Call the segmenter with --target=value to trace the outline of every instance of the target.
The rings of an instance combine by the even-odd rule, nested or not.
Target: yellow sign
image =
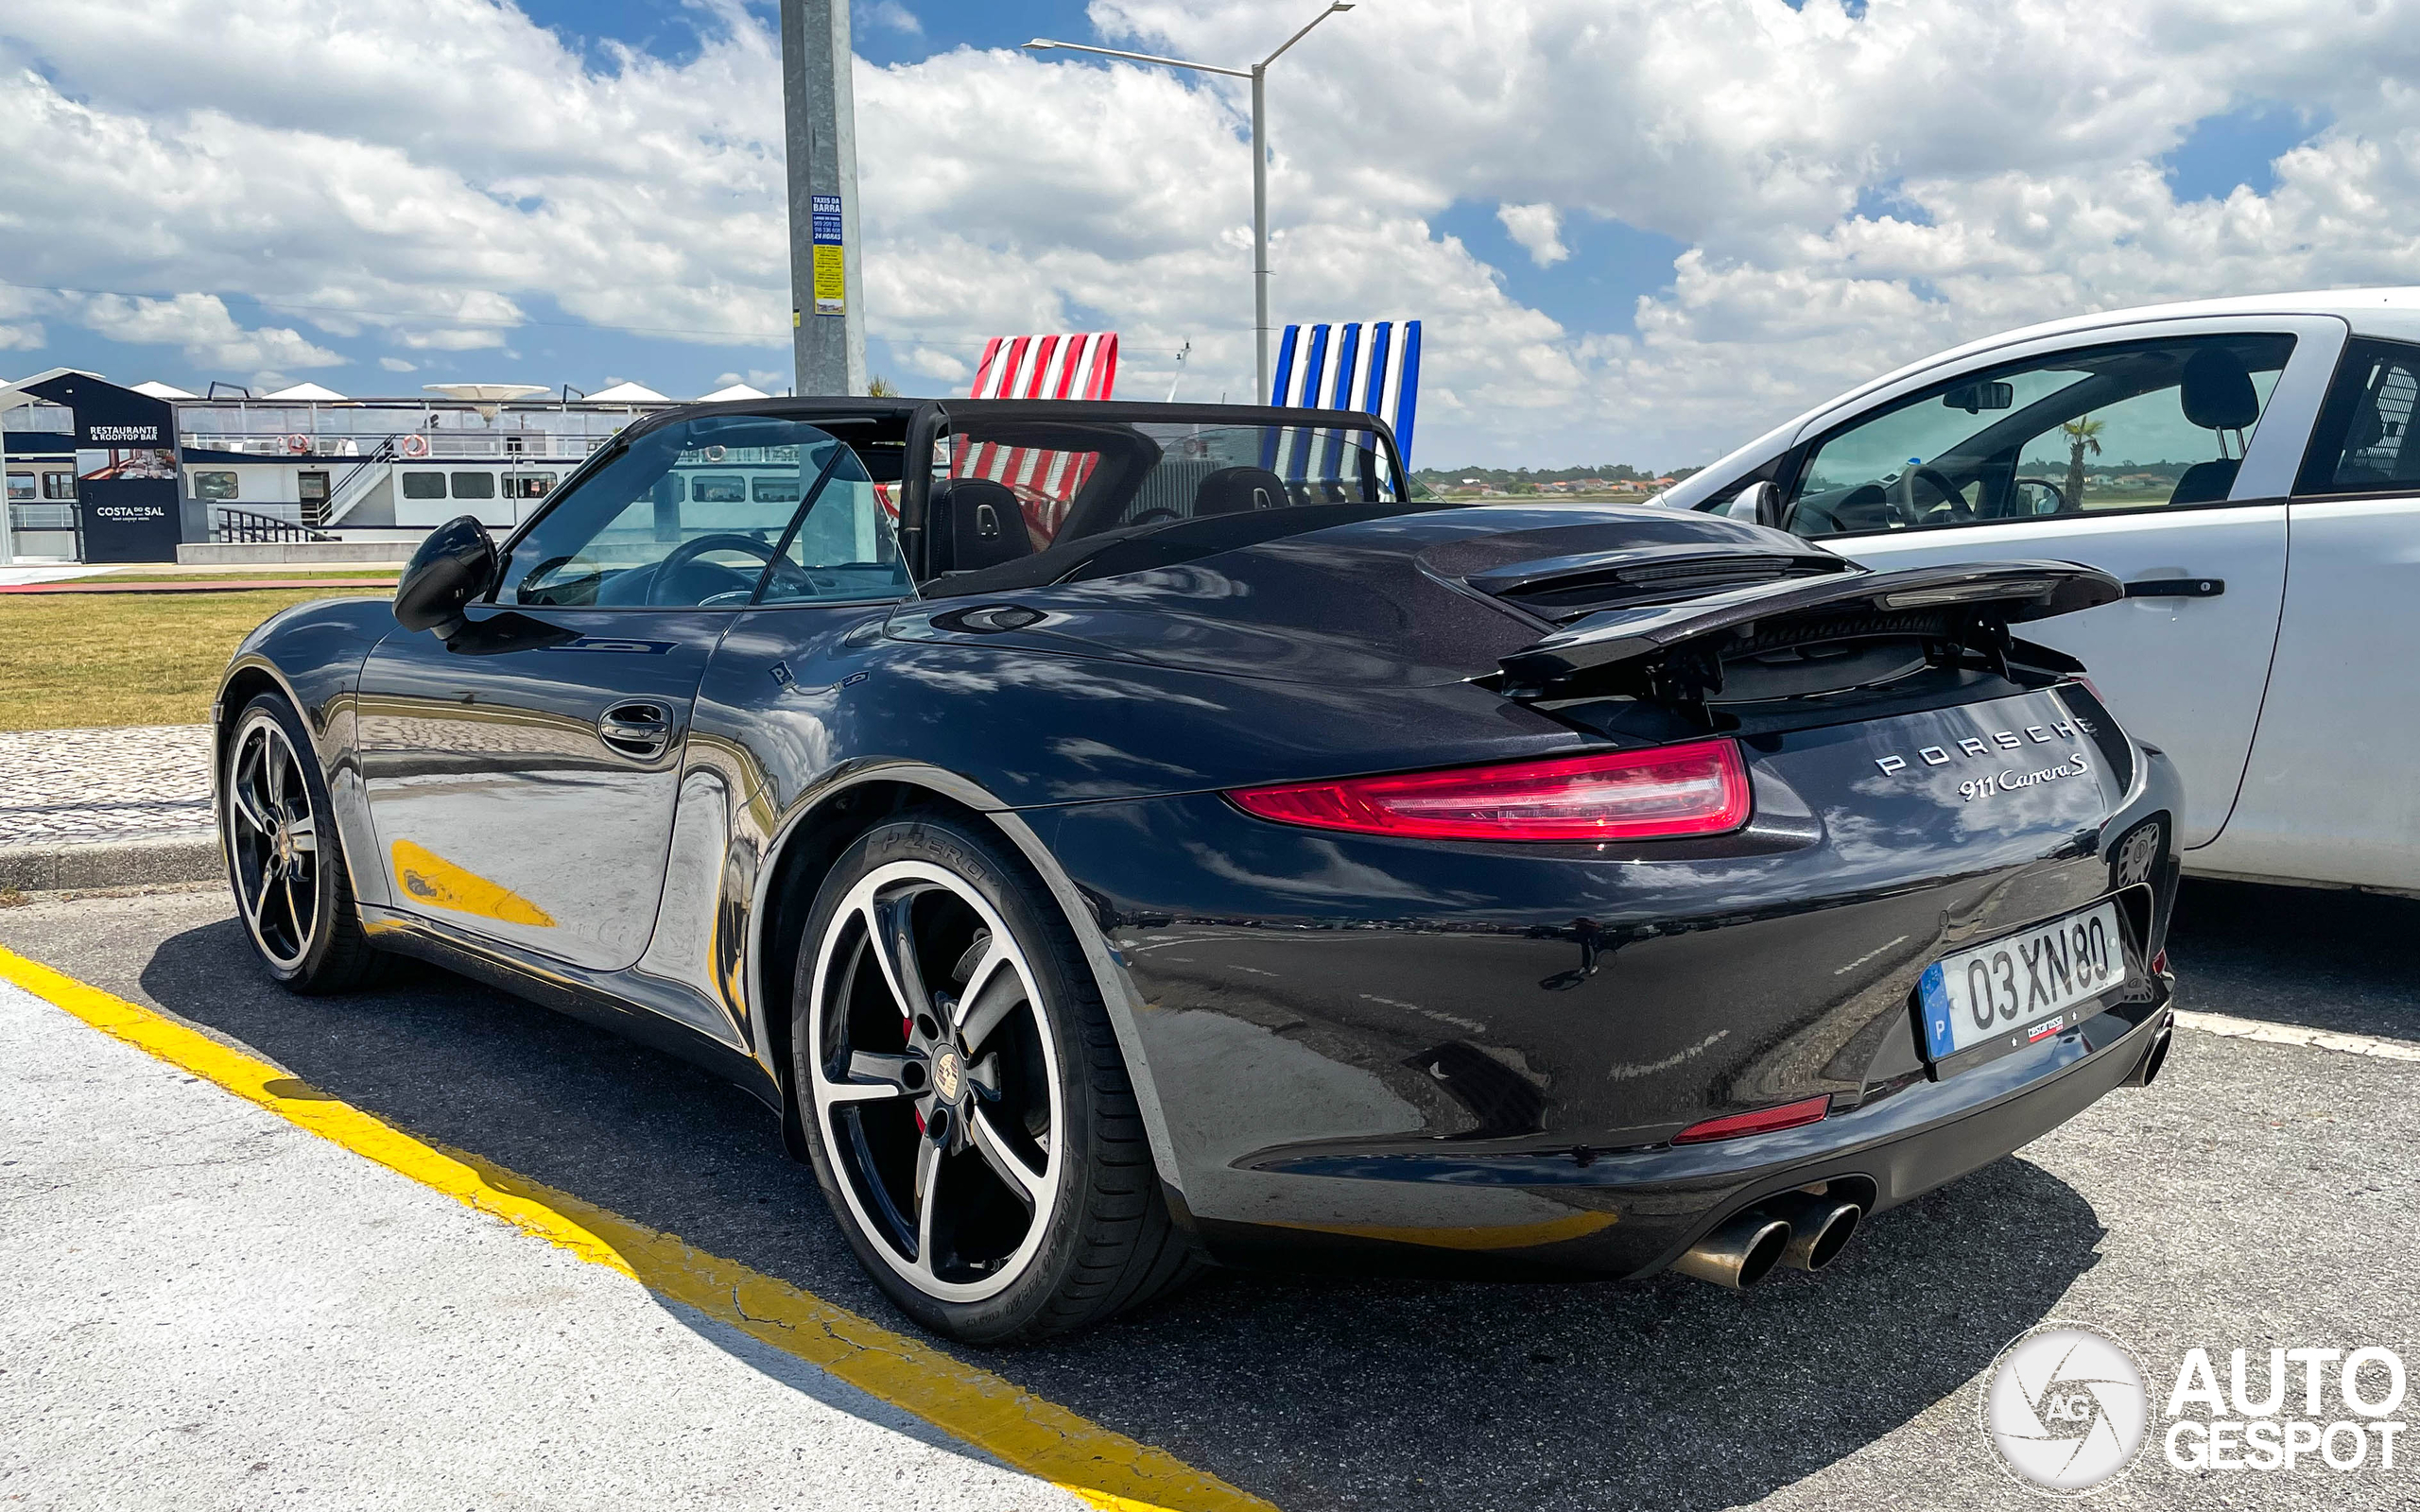
[[[813,249],[813,293],[815,313],[821,316],[842,315],[845,311],[844,248],[837,245],[815,245]]]

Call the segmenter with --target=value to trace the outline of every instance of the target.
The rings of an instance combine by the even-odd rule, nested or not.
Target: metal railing
[[[21,530],[51,530],[73,529],[77,527],[76,506],[71,502],[51,503],[12,501],[9,508],[14,528]]]
[[[215,540],[225,543],[278,543],[333,540],[301,523],[244,509],[221,507],[216,511]]]
[[[491,460],[579,461],[611,439],[610,434],[594,436],[543,432],[448,433],[440,430],[345,437],[212,432],[182,432],[183,446],[279,459],[352,461],[385,455],[398,461]],[[406,446],[418,455],[406,455]]]

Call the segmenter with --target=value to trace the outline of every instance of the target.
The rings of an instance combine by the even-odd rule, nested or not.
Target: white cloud
[[[120,342],[179,345],[197,362],[222,369],[250,369],[275,366],[308,369],[342,365],[343,357],[309,341],[290,327],[242,328],[216,295],[186,293],[164,299],[98,295],[83,301],[80,321],[104,336]]]
[[[383,370],[392,373],[407,373],[418,370],[418,365],[409,361],[389,355],[378,358],[378,365]]]
[[[1504,202],[1497,206],[1496,215],[1511,238],[1527,251],[1536,266],[1545,267],[1567,260],[1572,254],[1561,239],[1561,215],[1550,201],[1518,205]]]
[[[1935,347],[2046,316],[2160,298],[2407,280],[2420,252],[2420,0],[1875,0],[1855,19],[1836,1],[1531,0],[1517,8],[1401,0],[1330,19],[1270,73],[1276,318],[1424,318],[1427,331],[1423,460],[1700,460],[1827,392]],[[424,352],[502,350],[554,315],[759,352],[778,369],[789,343],[777,43],[765,12],[722,0],[700,8],[701,45],[685,62],[623,55],[599,71],[516,10],[490,1],[84,0],[15,14],[0,45],[0,262],[17,284],[209,291],[163,301],[59,301],[35,311],[57,328],[103,318],[155,331],[225,369],[311,367],[336,342]],[[1187,339],[1186,393],[1251,390],[1250,172],[1239,88],[1158,70],[959,49],[909,65],[856,69],[868,310],[898,366],[931,385],[963,385],[987,333],[1107,326],[1121,332],[1128,394],[1162,393]],[[1513,297],[1523,269],[1490,269],[1439,225],[1469,206],[1492,208],[1535,266],[1596,273],[1561,235],[1564,216],[1628,222],[1687,249],[1633,310],[1542,313]],[[2273,191],[2178,206],[2155,164],[2204,117],[2272,99],[2334,124],[2277,163]],[[1273,0],[1097,0],[1094,20],[1120,43],[1211,60],[1258,58],[1299,21]],[[260,298],[275,322],[249,332],[182,302],[220,295]]]
[[[867,10],[868,18],[876,25],[907,35],[921,36],[924,32],[924,27],[919,18],[898,0],[879,0]]]

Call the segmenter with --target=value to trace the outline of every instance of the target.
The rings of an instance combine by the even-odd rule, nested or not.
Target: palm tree
[[[2081,415],[2075,420],[2062,425],[2061,429],[2070,447],[2070,458],[2066,480],[2066,508],[2079,509],[2083,507],[2084,482],[2084,457],[2088,452],[2097,456],[2102,450],[2100,437],[2106,423]]]

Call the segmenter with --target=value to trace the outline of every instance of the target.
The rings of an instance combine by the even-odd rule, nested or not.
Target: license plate
[[[2117,903],[2109,902],[1945,958],[1928,967],[1920,979],[1919,989],[1929,1056],[1936,1061],[1996,1040],[2032,1041],[2059,1032],[2070,1022],[2070,1010],[2128,982],[2130,969]]]

